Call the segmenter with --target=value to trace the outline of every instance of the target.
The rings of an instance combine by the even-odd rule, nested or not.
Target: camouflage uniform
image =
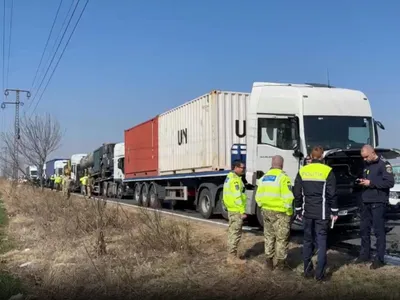
[[[228,212],[229,219],[228,238],[228,263],[243,263],[243,261],[239,260],[237,256],[237,251],[238,245],[241,239],[243,221],[242,216],[244,215],[246,206],[246,196],[244,193],[244,185],[241,178],[234,172],[230,172],[227,177],[224,184],[223,191],[223,201],[226,208]]]
[[[271,168],[258,182],[258,186],[256,194],[256,202],[261,207],[264,223],[265,251],[268,268],[273,269],[273,258],[276,257],[277,261],[277,267],[283,270],[287,256],[289,235],[290,235],[290,223],[293,212],[293,203],[294,197],[291,188],[291,182],[289,177],[280,169]]]
[[[284,213],[277,212],[269,210],[262,209],[262,213],[264,222],[265,253],[266,258],[270,258],[271,259],[275,256],[277,260],[285,260],[287,257],[288,245],[288,241],[290,233],[290,223],[291,217]]]
[[[228,253],[233,255],[237,255],[237,251],[238,245],[241,239],[242,233],[242,229],[243,223],[242,214],[234,212],[229,212],[228,214],[229,218],[228,239]]]
[[[67,198],[67,200],[70,196],[70,185],[71,181],[70,176],[66,176],[63,178],[63,182],[62,189],[63,197]]]

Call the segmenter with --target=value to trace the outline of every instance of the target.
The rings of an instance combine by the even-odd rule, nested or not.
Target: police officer
[[[261,208],[264,224],[265,252],[267,269],[273,270],[273,258],[276,257],[277,261],[276,269],[283,270],[285,267],[285,261],[287,257],[289,236],[290,234],[290,223],[293,212],[293,201],[294,197],[291,190],[291,183],[290,179],[282,169],[284,161],[282,156],[277,155],[272,158],[272,162],[270,170],[259,179],[256,195],[256,202]]]
[[[392,167],[389,162],[380,159],[371,145],[364,145],[361,151],[361,155],[365,161],[365,165],[362,178],[357,182],[362,186],[361,199],[362,199],[361,208],[361,222],[360,226],[361,242],[361,249],[360,254],[355,263],[364,263],[370,260],[370,247],[371,223],[372,223],[377,242],[376,244],[377,250],[377,254],[370,268],[375,269],[384,266],[384,257],[386,249],[385,214],[387,204],[389,200],[389,190],[393,187],[395,182]]]
[[[223,189],[223,201],[228,213],[229,218],[228,239],[228,252],[227,263],[234,264],[241,264],[246,263],[237,256],[237,251],[238,245],[241,239],[242,233],[243,220],[246,218],[245,210],[246,206],[246,196],[244,192],[244,185],[241,177],[244,173],[245,165],[242,161],[235,161],[233,164],[233,170],[227,175]]]
[[[294,190],[296,216],[299,220],[303,220],[304,230],[303,253],[304,271],[304,275],[307,279],[312,276],[312,272],[314,268],[311,260],[314,252],[314,242],[317,241],[318,253],[318,262],[315,274],[315,279],[319,281],[324,279],[327,256],[326,258],[327,246],[327,234],[329,227],[330,219],[336,221],[338,212],[337,201],[336,180],[331,168],[322,163],[323,155],[323,148],[319,146],[312,149],[311,157],[312,162],[301,168],[295,179]]]

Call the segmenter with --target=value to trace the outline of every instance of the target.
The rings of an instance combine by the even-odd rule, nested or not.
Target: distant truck
[[[50,187],[51,182],[50,179],[51,176],[54,175],[55,171],[55,162],[58,161],[64,161],[67,159],[60,158],[56,158],[48,161],[44,164],[44,173],[45,183],[44,183],[46,187]]]
[[[35,182],[39,180],[39,176],[37,167],[35,166],[27,166],[26,169],[25,174],[26,172],[26,178],[30,181]]]
[[[74,192],[79,192],[81,189],[80,180],[79,180],[83,175],[84,177],[84,170],[81,168],[80,163],[83,158],[87,156],[87,154],[73,154],[70,159],[69,161],[71,170],[71,191]]]
[[[124,143],[105,143],[93,152],[82,158],[79,165],[83,175],[84,170],[88,169],[94,181],[94,187],[93,191],[95,194],[102,195],[109,197],[116,197],[121,198],[128,197],[132,197],[133,193],[123,182],[124,176],[124,152],[125,150]]]
[[[192,203],[204,218],[209,218],[214,214],[221,214],[226,219],[228,215],[222,200],[222,190],[226,176],[231,170],[233,161],[239,159],[246,163],[246,172],[243,178],[246,188],[247,199],[246,214],[257,217],[259,224],[263,224],[260,210],[255,201],[256,181],[271,167],[271,160],[274,155],[281,155],[284,159],[284,170],[290,177],[293,183],[298,170],[304,163],[304,159],[313,146],[320,145],[325,149],[324,162],[332,167],[337,180],[339,212],[339,218],[337,225],[354,224],[357,220],[359,187],[355,184],[355,180],[362,169],[361,147],[365,144],[370,144],[376,148],[379,144],[378,128],[385,129],[379,121],[374,120],[368,98],[360,91],[333,87],[319,84],[302,84],[255,82],[250,93],[242,92],[214,91],[196,98],[125,131],[125,177],[123,181],[134,193],[134,201],[142,206],[159,207],[164,201],[180,201]],[[388,160],[399,157],[400,151],[393,149],[377,149],[377,153]],[[302,226],[300,222],[293,220],[293,226],[298,228]]]

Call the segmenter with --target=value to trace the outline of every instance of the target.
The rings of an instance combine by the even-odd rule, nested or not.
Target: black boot
[[[273,270],[273,259],[271,258],[267,258],[266,261],[266,265],[267,269],[272,270]]]
[[[380,261],[379,259],[375,259],[371,265],[370,268],[371,269],[373,270],[376,269],[383,267],[385,265],[384,262]]]
[[[286,264],[285,260],[278,260],[277,263],[276,268],[281,271],[287,270],[286,269]]]

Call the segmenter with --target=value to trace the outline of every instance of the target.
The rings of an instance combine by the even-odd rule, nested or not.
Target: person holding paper
[[[313,272],[314,268],[311,260],[314,252],[314,241],[317,240],[318,254],[318,263],[315,272],[315,277],[318,282],[324,279],[327,257],[327,235],[331,221],[336,221],[338,213],[337,199],[336,180],[332,168],[322,163],[324,150],[319,146],[313,148],[311,155],[311,163],[301,167],[296,177],[293,190],[295,201],[296,218],[303,221],[304,229],[303,249],[304,277],[308,278],[313,277]]]

